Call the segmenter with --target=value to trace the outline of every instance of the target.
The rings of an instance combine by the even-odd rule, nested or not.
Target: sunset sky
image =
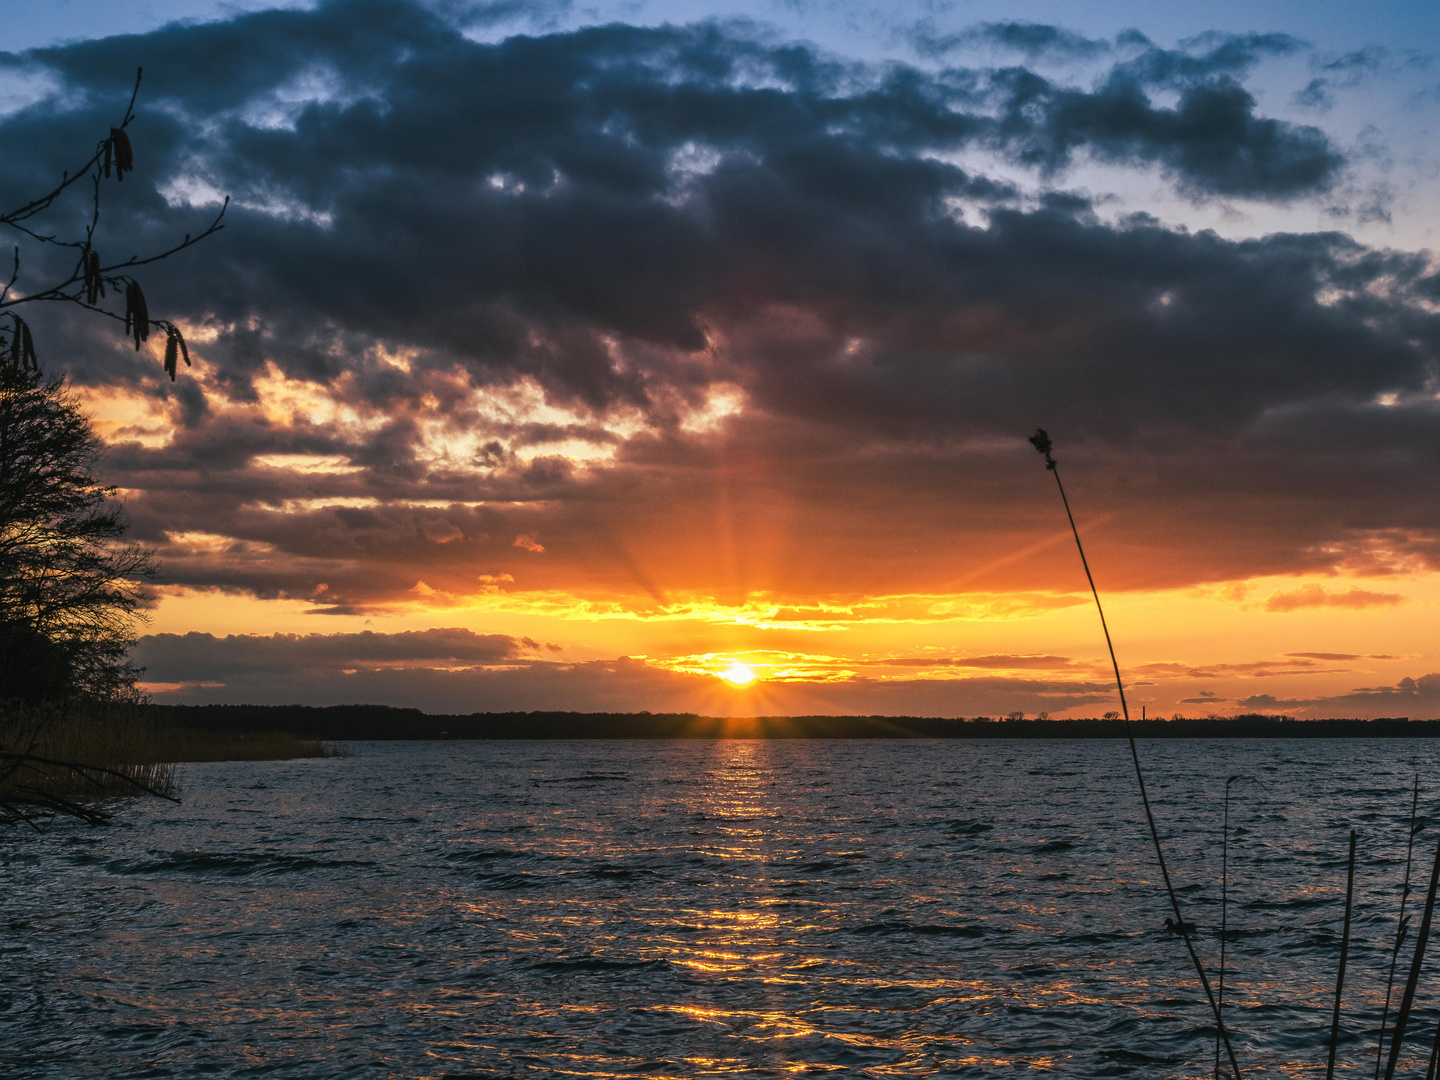
[[[1094,716],[1116,706],[1104,644],[1054,484],[1025,436],[1049,429],[1138,712],[1440,717],[1440,5],[747,1],[358,1],[283,5],[73,0],[7,11],[0,63],[0,200],[32,194],[83,159],[119,116],[141,64],[134,176],[106,188],[100,250],[146,251],[203,228],[228,193],[227,229],[198,248],[139,274],[152,310],[184,327],[196,362],[171,385],[155,348],[135,353],[112,326],[65,309],[27,311],[46,371],[68,374],[110,448],[103,469],[163,567],[137,658],[157,702],[385,703],[445,712],[522,709]],[[70,229],[88,207],[76,199],[49,220]]]

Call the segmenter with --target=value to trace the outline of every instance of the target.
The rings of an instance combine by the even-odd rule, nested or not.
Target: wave
[[[597,972],[633,970],[638,971],[648,971],[669,970],[672,966],[669,961],[660,959],[641,961],[613,960],[595,957],[578,957],[580,958],[551,960],[528,965],[531,970],[562,972]]]
[[[536,785],[547,784],[589,783],[610,782],[627,782],[631,779],[628,774],[612,773],[594,773],[588,772],[580,775],[555,778],[532,778],[531,783]]]
[[[647,868],[628,868],[605,865],[590,868],[577,872],[584,876],[601,880],[629,880],[642,877],[663,877],[658,871]]]
[[[481,873],[474,879],[484,888],[498,890],[511,890],[543,888],[550,882],[544,876],[523,871],[513,872]]]
[[[941,936],[971,938],[980,938],[989,932],[983,928],[975,926],[936,924],[917,924],[901,920],[887,920],[854,928],[851,932],[859,934],[913,934],[925,936]]]
[[[333,859],[311,856],[296,856],[267,853],[221,853],[196,850],[188,852],[152,853],[152,858],[128,862],[111,860],[106,867],[114,873],[127,875],[171,873],[216,874],[227,876],[263,875],[267,876],[316,870],[372,868],[379,864],[368,860]]]
[[[481,849],[470,851],[453,851],[445,852],[443,856],[446,860],[481,863],[502,859],[525,857],[526,853],[504,849]]]
[[[961,819],[951,819],[943,823],[953,835],[976,835],[986,832],[993,831],[994,826],[984,822]]]

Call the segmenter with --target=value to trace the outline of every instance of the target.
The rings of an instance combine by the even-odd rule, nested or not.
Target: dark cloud
[[[1236,705],[1242,709],[1258,711],[1275,711],[1285,709],[1294,709],[1306,707],[1314,702],[1304,699],[1282,699],[1270,694],[1258,694],[1237,701]]]
[[[1237,702],[1243,708],[1266,709],[1283,708],[1303,711],[1314,717],[1358,717],[1362,718],[1406,716],[1415,720],[1440,716],[1440,673],[1431,673],[1417,678],[1407,677],[1392,686],[1358,688],[1348,693],[1323,697],[1280,700],[1270,695],[1259,695]]]
[[[1137,49],[1136,54],[1116,66],[1111,78],[1146,85],[1178,87],[1195,84],[1218,76],[1239,76],[1246,73],[1263,59],[1291,55],[1304,48],[1305,42],[1284,33],[1255,33],[1237,34],[1209,32],[1181,43],[1180,48],[1169,50],[1157,47],[1142,35],[1131,32],[1116,41]]]
[[[169,180],[177,197],[207,187],[236,196],[231,228],[196,271],[160,273],[170,300],[219,318],[225,327],[212,353],[229,389],[243,395],[256,369],[271,357],[301,378],[330,379],[354,358],[316,332],[415,342],[486,372],[523,373],[594,405],[625,399],[653,406],[655,383],[689,382],[698,373],[668,356],[664,372],[640,362],[618,373],[597,332],[694,354],[711,340],[706,330],[768,305],[820,306],[833,334],[859,333],[899,351],[927,382],[924,354],[954,342],[934,321],[957,304],[994,308],[1002,326],[1033,316],[1003,294],[1009,281],[1075,273],[1055,256],[1108,264],[1126,258],[1080,200],[1050,200],[1038,214],[1009,210],[986,230],[959,226],[947,207],[957,198],[1000,210],[1015,203],[1015,189],[936,158],[987,146],[1053,171],[1080,154],[1165,168],[1192,192],[1284,197],[1325,187],[1340,161],[1319,133],[1255,116],[1248,92],[1228,78],[1262,47],[1253,41],[1219,43],[1199,57],[1131,61],[1094,92],[1059,86],[1021,69],[931,75],[900,67],[868,72],[830,62],[804,47],[768,47],[714,26],[650,30],[613,26],[484,46],[467,40],[426,10],[390,0],[347,0],[307,12],[279,11],[36,52],[91,103],[58,116],[49,105],[22,111],[5,124],[12,144],[58,146],[57,133],[98,125],[123,93],[134,57],[151,58],[138,137],[154,180]],[[134,243],[135,225],[190,217],[131,187],[113,222]],[[1145,85],[1185,82],[1176,108],[1152,106]],[[1050,281],[1047,300],[1084,304]],[[1003,342],[980,338],[970,351],[993,352]],[[28,161],[51,168],[60,161],[40,152]]]
[[[1284,199],[1328,189],[1336,179],[1344,159],[1325,134],[1316,128],[1256,116],[1256,101],[1240,81],[1260,60],[1297,53],[1304,43],[1285,34],[1205,34],[1172,49],[1160,48],[1133,30],[1111,43],[1095,41],[1051,25],[1005,22],[982,25],[944,38],[918,31],[914,42],[923,55],[939,55],[961,47],[985,44],[1003,47],[1035,60],[1047,57],[1085,59],[1116,52],[1120,57],[1089,90],[1055,84],[1029,67],[998,71],[993,83],[1001,92],[1000,127],[1006,149],[1022,161],[1053,170],[1068,166],[1078,152],[1110,163],[1158,165],[1195,197],[1218,195],[1265,199]],[[1179,100],[1174,108],[1156,107],[1152,99],[1155,90],[1178,92]],[[1301,96],[1323,94],[1323,87],[1313,86]]]
[[[349,668],[423,667],[428,670],[444,665],[465,666],[494,664],[553,650],[531,639],[453,629],[435,629],[397,633],[285,634],[262,635],[246,634],[219,637],[206,633],[145,635],[135,651],[136,658],[147,668],[147,678],[157,681],[224,682],[238,678],[292,677],[283,673],[339,672]]]
[[[1377,73],[1390,62],[1391,54],[1388,49],[1377,45],[1370,45],[1357,50],[1331,57],[1318,59],[1315,66],[1326,72],[1360,77]]]
[[[1222,703],[1228,700],[1220,697],[1211,691],[1201,691],[1197,697],[1185,698],[1180,699],[1180,704],[1198,704],[1213,705]]]
[[[1346,653],[1298,652],[1285,654],[1290,657],[1328,661],[1339,661],[1364,659],[1381,660],[1394,660],[1400,658],[1391,654],[1358,654]]]
[[[1295,94],[1295,103],[1303,108],[1325,111],[1329,110],[1334,104],[1333,97],[1330,92],[1328,80],[1321,78],[1314,78],[1303,88]]]
[[[1329,189],[1344,160],[1320,129],[1255,116],[1256,100],[1242,84],[1227,75],[1184,86],[1175,109],[1155,108],[1141,79],[1116,75],[1095,93],[1036,86],[1036,76],[1022,71],[1015,79],[1006,119],[1022,160],[1051,168],[1066,166],[1081,148],[1097,159],[1121,163],[1145,162],[1159,165],[1179,181],[1181,188],[1199,197],[1211,194],[1266,199],[1283,199]],[[1027,119],[1038,99],[1044,106],[1039,123]]]
[[[1411,51],[1397,53],[1378,45],[1368,45],[1363,48],[1342,54],[1313,56],[1310,64],[1319,74],[1294,96],[1296,103],[1302,107],[1326,111],[1334,105],[1334,91],[1355,88],[1375,78],[1428,69],[1433,65],[1433,56]]]
[[[1440,422],[1432,391],[1440,329],[1428,256],[1365,248],[1339,233],[1279,234],[1243,241],[1168,227],[1144,215],[1107,223],[1100,199],[1058,189],[1036,198],[978,166],[976,150],[1033,165],[1036,184],[1085,159],[1165,172],[1195,197],[1297,198],[1327,189],[1343,164],[1322,133],[1260,115],[1243,81],[1254,63],[1297,47],[1280,36],[1211,37],[1168,51],[1131,34],[1110,44],[1097,82],[1084,89],[1023,69],[867,67],[721,24],[646,29],[616,25],[481,44],[432,11],[396,0],[346,0],[37,51],[21,59],[55,73],[64,91],[0,120],[4,145],[34,148],[0,164],[0,189],[16,192],[64,166],[114,120],[137,62],[148,71],[135,128],[138,172],[108,189],[103,245],[138,250],[209,220],[208,192],[234,194],[229,229],[201,250],[145,272],[152,307],[193,323],[202,379],[160,389],[156,358],[103,347],[111,328],[37,316],[42,345],[91,385],[138,388],[170,404],[164,441],[120,430],[108,464],[142,536],[162,545],[169,583],[299,598],[338,612],[420,595],[544,587],[660,601],[687,590],[737,598],[754,588],[843,599],[867,592],[1071,587],[1076,568],[1056,555],[1055,506],[1022,435],[1044,422],[1093,524],[1107,587],[1134,588],[1303,571],[1379,572],[1438,565]],[[330,459],[330,472],[274,465],[276,456]],[[704,419],[719,390],[743,402],[730,414]],[[324,407],[276,403],[320,394]]]
[[[1019,54],[1029,59],[1091,59],[1110,53],[1111,43],[1091,39],[1062,27],[1018,21],[1003,21],[983,24],[952,33],[941,33],[929,21],[914,27],[908,37],[920,56],[941,57],[959,50],[987,45]]]

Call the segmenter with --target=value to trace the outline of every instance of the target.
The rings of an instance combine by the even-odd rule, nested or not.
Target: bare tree
[[[180,359],[190,366],[188,348],[178,327],[170,320],[151,318],[143,291],[133,270],[164,260],[222,230],[229,197],[208,227],[197,235],[185,234],[182,240],[161,251],[107,262],[96,248],[95,237],[100,220],[103,183],[113,177],[118,184],[134,167],[134,150],[127,130],[135,119],[134,106],[144,70],[139,70],[121,122],[99,141],[90,159],[72,171],[66,171],[51,190],[0,216],[0,227],[18,235],[20,242],[14,246],[12,273],[0,289],[0,314],[9,315],[10,326],[0,326],[0,350],[15,370],[39,370],[32,330],[16,309],[21,305],[48,301],[68,303],[122,323],[124,335],[133,340],[137,352],[154,329],[166,333],[164,368],[174,381]],[[22,247],[26,242],[34,247],[68,249],[73,258],[68,274],[22,289]],[[47,230],[43,217],[68,193],[89,185],[92,207],[83,235],[62,235]]]
[[[123,116],[78,168],[64,172],[53,188],[0,216],[0,228],[17,236],[9,280],[0,280],[0,700],[0,771],[0,823],[36,823],[58,813],[100,824],[108,815],[92,799],[125,791],[169,797],[169,774],[149,766],[115,768],[46,756],[43,738],[74,700],[135,703],[137,670],[126,658],[140,614],[142,581],[155,571],[150,551],[122,539],[127,525],[111,488],[101,484],[94,470],[102,446],[60,379],[42,379],[32,329],[17,309],[43,301],[70,304],[120,324],[137,351],[155,329],[166,334],[164,368],[174,381],[180,359],[191,363],[181,330],[169,319],[152,319],[135,270],[173,256],[221,230],[229,198],[205,230],[150,254],[109,261],[95,247],[105,183],[122,181],[135,165],[129,133],[142,74],[139,70]],[[68,194],[89,189],[90,205],[84,229],[50,229],[46,218]],[[21,276],[31,260],[41,269],[69,266],[32,285]]]

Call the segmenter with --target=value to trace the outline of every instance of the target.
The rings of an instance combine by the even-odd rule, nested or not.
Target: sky
[[[1151,715],[1440,716],[1440,263],[1440,11],[1433,5],[909,2],[905,4],[350,0],[286,5],[68,0],[9,11],[0,78],[0,202],[19,203],[81,160],[119,117],[141,64],[133,175],[104,189],[99,250],[145,253],[202,230],[228,194],[225,231],[139,275],[152,311],[184,328],[195,364],[169,382],[156,344],[136,352],[109,323],[60,307],[27,309],[46,371],[67,376],[108,445],[102,469],[163,566],[135,656],[155,701],[407,705],[437,712],[534,710],[1096,716],[1117,706],[1101,631],[1053,481],[1025,437],[1049,430],[1135,705]],[[46,227],[74,231],[89,209],[82,198],[56,206]],[[34,288],[57,268],[27,248],[18,288]]]

